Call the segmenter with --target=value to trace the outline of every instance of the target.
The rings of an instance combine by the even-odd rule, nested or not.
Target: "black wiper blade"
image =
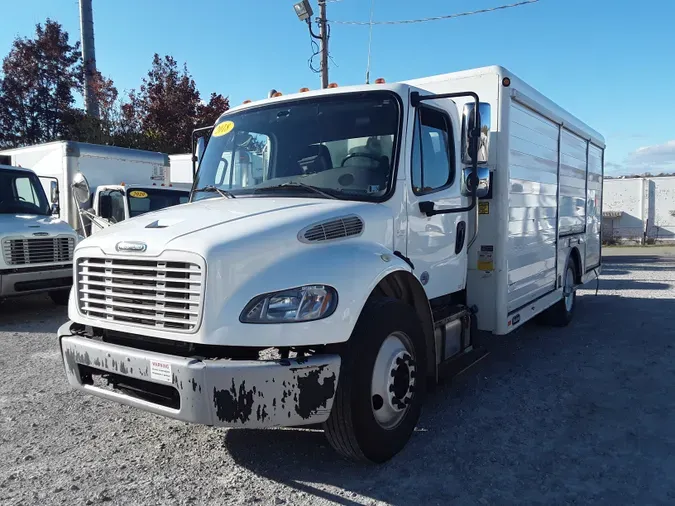
[[[236,196],[232,193],[226,190],[224,190],[213,185],[209,185],[195,190],[195,192],[215,192],[226,198],[236,198]]]
[[[327,192],[317,187],[303,183],[299,182],[287,182],[285,183],[271,186],[267,186],[256,189],[257,191],[261,191],[273,189],[286,188],[302,188],[323,196],[330,199],[339,199],[338,197]]]

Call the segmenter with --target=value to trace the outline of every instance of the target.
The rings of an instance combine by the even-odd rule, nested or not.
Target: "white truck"
[[[270,98],[233,108],[217,120],[200,163],[190,203],[131,220],[82,242],[75,251],[75,283],[69,306],[69,320],[58,332],[68,382],[84,392],[183,421],[229,427],[264,427],[322,425],[332,446],[345,457],[382,463],[400,451],[409,440],[421,412],[425,390],[446,371],[477,353],[479,337],[506,335],[535,317],[554,325],[568,325],[575,312],[577,286],[597,277],[601,267],[600,234],[604,138],[502,67],[493,66],[403,82],[333,88]],[[262,181],[236,186],[226,177],[227,156],[253,147],[266,153]]]
[[[0,302],[10,297],[47,292],[57,305],[66,305],[73,278],[73,254],[77,241],[76,233],[67,223],[54,216],[50,204],[36,175],[30,170],[0,164]]]
[[[57,204],[57,213],[84,236],[118,222],[148,212],[188,201],[189,193],[185,188],[177,189],[171,187],[168,155],[162,153],[69,141],[57,141],[44,144],[0,151],[0,161],[31,169],[39,176],[46,191]],[[92,197],[82,204],[86,220],[78,210],[78,203],[73,200],[73,190],[70,183],[79,171],[92,189]]]

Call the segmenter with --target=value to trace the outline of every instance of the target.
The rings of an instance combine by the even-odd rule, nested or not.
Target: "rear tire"
[[[563,280],[563,297],[554,305],[545,311],[542,315],[541,322],[547,325],[558,327],[562,327],[566,326],[572,321],[576,306],[576,291],[575,287],[576,273],[576,268],[575,263],[570,257],[567,263]]]
[[[343,456],[351,460],[380,463],[389,460],[405,446],[412,434],[420,415],[426,386],[426,357],[425,342],[422,326],[413,308],[397,299],[379,298],[367,302],[343,354],[338,387],[330,416],[324,426],[325,434],[332,447]]]
[[[64,306],[68,305],[68,302],[70,293],[70,289],[63,290],[50,291],[48,294],[51,299],[52,299],[53,303],[59,306]]]

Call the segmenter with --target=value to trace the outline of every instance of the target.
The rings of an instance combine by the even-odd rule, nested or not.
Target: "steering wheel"
[[[346,156],[342,161],[340,167],[344,167],[345,162],[352,158],[357,157],[361,157],[368,158],[379,163],[381,159],[381,156],[365,152],[355,152]]]

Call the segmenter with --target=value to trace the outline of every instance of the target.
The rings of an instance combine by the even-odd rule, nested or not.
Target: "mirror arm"
[[[478,150],[478,144],[475,140],[480,138],[479,110],[480,100],[477,93],[468,91],[464,92],[437,94],[426,95],[422,96],[419,92],[413,91],[410,95],[410,102],[412,107],[417,107],[422,101],[449,98],[472,97],[475,103],[473,114],[474,114],[474,128],[471,137],[475,139],[471,147],[472,153],[472,184],[470,196],[471,200],[470,204],[464,207],[441,210],[434,210],[434,202],[424,201],[419,203],[420,211],[428,216],[432,216],[442,214],[453,214],[467,212],[473,210],[476,206],[477,202],[478,178],[478,164],[477,160]]]

